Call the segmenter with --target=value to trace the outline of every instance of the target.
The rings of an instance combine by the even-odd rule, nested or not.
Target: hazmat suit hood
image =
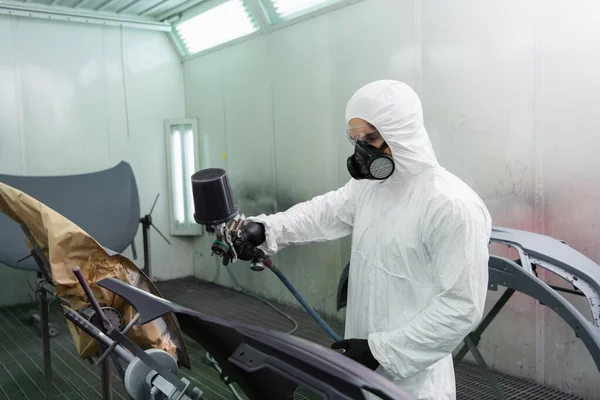
[[[422,106],[418,96],[409,86],[399,81],[387,80],[380,80],[365,85],[356,92],[347,103],[346,112],[346,123],[355,118],[363,119],[375,127],[389,146],[395,163],[395,170],[392,176],[396,179],[407,179],[412,176],[417,175],[427,169],[439,165],[431,144],[429,136],[424,126]]]

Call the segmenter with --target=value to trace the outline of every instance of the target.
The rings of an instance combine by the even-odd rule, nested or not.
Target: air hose
[[[272,264],[267,268],[271,269],[306,310],[321,326],[335,341],[341,340],[340,336],[336,334],[320,316],[304,299],[291,283],[279,269],[273,264]]]

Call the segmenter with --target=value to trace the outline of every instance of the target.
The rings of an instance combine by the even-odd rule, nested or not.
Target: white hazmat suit
[[[372,124],[389,146],[395,163],[395,172],[385,181],[365,180],[351,180],[341,188],[296,205],[284,212],[248,218],[265,225],[266,241],[261,247],[269,256],[289,245],[332,240],[352,234],[352,251],[350,260],[345,338],[367,339],[372,354],[380,364],[377,371],[420,400],[456,399],[454,371],[451,353],[482,319],[488,280],[488,244],[491,232],[491,218],[481,199],[464,183],[439,165],[424,126],[422,108],[418,95],[408,86],[398,81],[378,81],[367,85],[356,92],[347,105],[346,120],[360,118]]]

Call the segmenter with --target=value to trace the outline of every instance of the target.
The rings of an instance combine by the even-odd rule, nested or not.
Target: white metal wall
[[[199,117],[199,131],[202,138],[201,162],[204,167],[215,166],[226,168],[241,210],[247,215],[284,210],[296,203],[338,187],[350,178],[345,168],[345,160],[353,150],[343,133],[345,103],[354,90],[370,81],[384,76],[403,80],[413,84],[417,83],[414,21],[411,0],[382,0],[374,2],[364,2],[290,27],[191,61],[184,64],[187,116]],[[287,249],[278,254],[275,261],[313,306],[329,315],[338,315],[335,309],[335,294],[338,278],[349,257],[348,239],[336,242]],[[255,273],[237,263],[234,268],[241,283],[249,289],[294,304],[295,300],[277,279],[268,272]],[[225,285],[231,284],[224,268],[210,257],[210,235],[198,240],[195,259],[196,275]],[[374,29],[364,22],[370,19],[377,20],[384,29]]]
[[[169,229],[163,120],[167,118],[181,118],[184,114],[183,77],[181,65],[172,46],[164,33],[93,26],[0,16],[0,173],[35,175],[76,174],[109,168],[124,160],[131,164],[137,180],[142,213],[148,212],[157,193],[162,194],[153,214],[155,224],[167,235]],[[150,231],[155,278],[163,279],[185,276],[193,274],[191,241],[172,238],[173,246],[168,246],[155,232]],[[27,274],[0,267],[0,303],[13,303],[27,300],[31,290],[26,284]],[[136,241],[140,266],[142,253],[141,226]]]
[[[560,238],[600,263],[598,223],[600,196],[598,148],[600,75],[596,71],[600,61],[600,4],[593,0],[517,0],[486,2],[463,0],[448,2],[441,0],[367,0],[355,5],[185,63],[186,113],[200,118],[200,132],[203,138],[202,166],[220,166],[228,170],[241,210],[247,214],[277,211],[342,185],[348,177],[344,161],[351,151],[343,136],[345,102],[356,88],[372,80],[389,78],[402,80],[413,86],[422,96],[428,130],[441,163],[472,186],[484,199],[497,225],[536,231]],[[483,338],[483,354],[493,367],[590,398],[600,398],[600,374],[582,344],[559,318],[527,297],[516,294]],[[349,256],[347,240],[284,250],[275,260],[312,305],[329,315],[336,315],[334,304],[337,279]],[[253,273],[241,263],[232,267],[246,289],[295,304],[295,300],[269,272]],[[210,237],[204,237],[196,244],[195,270],[196,276],[230,286],[226,270],[210,257]],[[585,311],[584,299],[570,299]],[[489,304],[500,294],[489,292]]]
[[[596,173],[600,165],[595,153],[599,143],[595,136],[600,124],[593,114],[599,100],[600,80],[595,68],[600,58],[594,50],[600,43],[600,4],[589,0],[567,2],[534,0],[485,3],[465,0],[450,3],[439,0],[424,1],[422,14],[423,92],[426,116],[441,163],[457,173],[477,190],[491,210],[495,225],[514,227],[544,233],[563,240],[599,263],[600,253],[595,245],[600,238],[595,226],[598,219],[596,205],[600,199],[600,179]],[[600,374],[579,339],[555,314],[520,294],[509,303],[510,308],[501,315],[484,338],[485,357],[498,369],[514,373],[591,398],[600,398]],[[588,317],[589,310],[584,299],[567,295]],[[550,282],[565,285],[558,278],[547,276]],[[490,300],[497,298],[498,294],[490,293]]]

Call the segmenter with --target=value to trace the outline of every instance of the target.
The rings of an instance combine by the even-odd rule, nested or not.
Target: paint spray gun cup
[[[213,254],[224,259],[222,264],[226,265],[239,259],[251,262],[251,269],[258,271],[271,266],[271,261],[258,246],[265,241],[265,233],[263,224],[251,222],[246,224],[244,216],[239,214],[237,205],[225,170],[218,168],[207,168],[199,171],[192,175],[191,179],[194,202],[194,218],[197,223],[206,226],[211,231],[216,232],[217,238],[211,247]]]

